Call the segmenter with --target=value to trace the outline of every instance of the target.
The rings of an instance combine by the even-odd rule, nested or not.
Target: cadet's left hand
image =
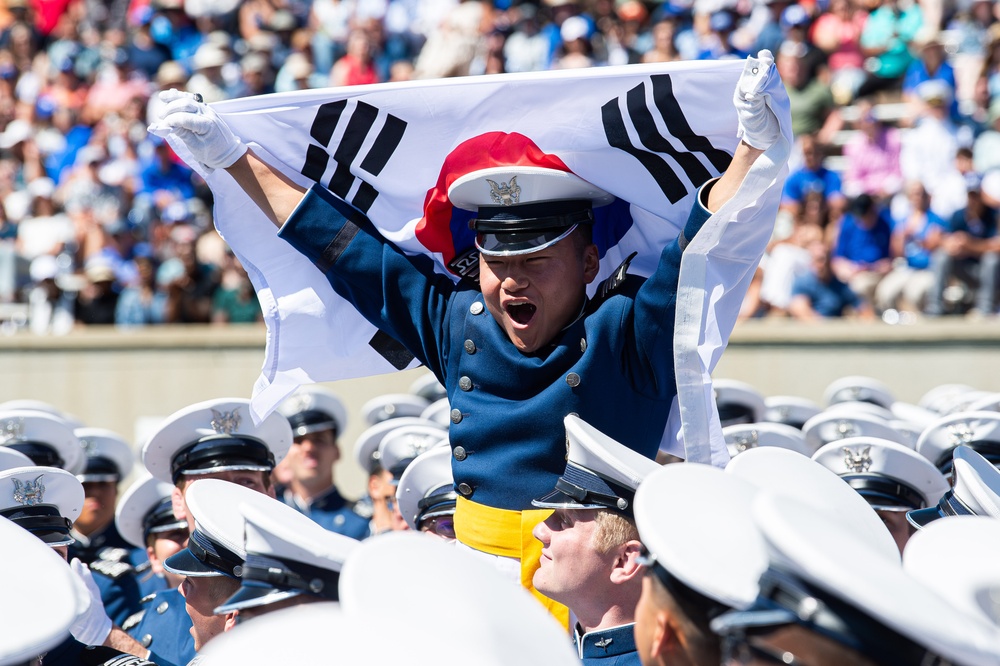
[[[102,645],[112,630],[113,624],[105,610],[98,587],[93,579],[90,568],[75,557],[70,563],[70,567],[83,583],[90,597],[90,602],[85,611],[79,615],[71,626],[70,630],[73,637],[85,645]]]
[[[764,90],[767,81],[774,67],[774,58],[769,50],[761,50],[756,58],[748,57],[745,62],[745,67],[734,93],[734,105],[737,111],[739,120],[739,128],[737,136],[741,137],[745,143],[756,149],[765,150],[780,139],[780,126],[777,118],[766,102],[768,95]]]

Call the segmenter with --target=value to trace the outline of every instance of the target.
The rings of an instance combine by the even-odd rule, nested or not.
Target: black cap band
[[[121,472],[117,464],[110,458],[103,456],[88,456],[86,460],[86,467],[83,476],[110,476],[121,477]]]
[[[262,582],[279,589],[306,593],[333,601],[339,601],[338,585],[340,573],[336,571],[286,559],[248,553],[242,576],[243,580]]]
[[[288,417],[287,418],[295,436],[297,437],[323,430],[333,430],[335,438],[338,433],[339,429],[336,419],[330,414],[324,411],[316,410],[305,410]]]
[[[484,206],[479,208],[477,217],[470,220],[469,227],[479,233],[489,234],[524,233],[537,234],[541,232],[564,230],[574,225],[592,223],[594,219],[591,200],[562,200],[504,206]]]
[[[925,504],[923,495],[911,486],[883,475],[863,474],[853,475],[849,474],[840,476],[871,504],[877,506],[887,506],[914,509],[921,509]]]
[[[172,499],[169,497],[165,497],[158,502],[143,518],[142,526],[143,536],[144,540],[148,539],[149,535],[157,531],[168,531],[160,528],[179,529],[187,526],[187,522],[183,520],[177,520],[174,514]]]
[[[567,464],[563,475],[556,481],[555,489],[583,504],[590,505],[598,505],[614,511],[622,513],[631,518],[633,514],[632,509],[635,491],[606,480],[599,476],[572,464]]]
[[[242,576],[244,562],[240,556],[214,541],[195,528],[189,539],[187,548],[198,561],[210,568],[229,577],[238,578]]]
[[[748,423],[753,423],[755,420],[754,410],[750,407],[744,404],[738,403],[722,403],[717,405],[720,421],[728,425],[732,425]]]
[[[53,467],[65,469],[65,462],[56,449],[49,444],[43,442],[31,441],[16,441],[5,445],[29,457],[35,465]]]
[[[35,535],[46,543],[57,543],[72,540],[69,536],[72,522],[62,515],[56,506],[42,504],[31,506],[21,506],[0,510],[0,515]]]
[[[962,444],[974,450],[996,466],[1000,466],[1000,443],[986,440],[974,441]],[[951,473],[953,468],[953,456],[955,447],[951,447],[942,452],[935,462],[935,466],[944,474],[947,475]]]
[[[245,435],[216,434],[204,437],[194,442],[176,454],[171,461],[171,470],[172,480],[176,484],[181,475],[188,472],[243,465],[249,468],[262,468],[273,469],[275,463],[273,454],[265,443],[256,438]]]
[[[451,486],[444,486],[443,491],[423,498],[417,504],[418,514],[415,521],[418,525],[421,520],[439,515],[450,513],[454,513],[457,501],[457,494]]]

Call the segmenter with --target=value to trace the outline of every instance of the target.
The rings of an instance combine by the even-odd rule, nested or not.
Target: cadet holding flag
[[[459,542],[495,558],[530,588],[540,546],[530,532],[550,512],[532,509],[531,500],[550,491],[565,467],[564,416],[572,412],[651,459],[668,432],[668,419],[678,395],[675,367],[675,322],[689,334],[702,316],[677,308],[683,253],[711,216],[736,197],[725,215],[736,216],[743,202],[738,193],[764,149],[787,140],[772,105],[786,120],[787,106],[768,52],[747,60],[734,97],[742,139],[731,157],[702,139],[700,152],[722,176],[716,179],[698,162],[706,177],[694,182],[687,221],[680,232],[645,269],[648,279],[628,274],[628,259],[588,297],[588,287],[601,273],[601,252],[597,243],[615,215],[631,215],[629,204],[573,172],[564,162],[520,133],[491,132],[478,135],[455,147],[443,163],[438,185],[427,193],[425,220],[433,219],[435,207],[444,206],[473,230],[479,284],[438,274],[426,256],[410,256],[380,233],[355,195],[350,204],[319,184],[307,189],[245,145],[215,110],[189,94],[170,90],[162,95],[167,106],[158,130],[169,131],[204,168],[225,170],[280,231],[278,235],[321,270],[338,297],[345,299],[386,337],[429,368],[446,388],[452,409],[449,435],[458,500],[454,522]],[[778,151],[765,178],[750,177],[761,193],[778,176],[787,152]],[[685,197],[665,180],[678,178],[672,170],[656,183],[671,202]],[[608,142],[644,162],[646,153],[627,148],[607,121]],[[689,136],[680,138],[691,152],[682,154],[670,145],[661,148],[682,163],[696,158]],[[766,238],[774,217],[767,203],[761,223],[750,232]],[[696,395],[700,395],[702,374],[695,372]],[[716,444],[724,461],[722,436]]]

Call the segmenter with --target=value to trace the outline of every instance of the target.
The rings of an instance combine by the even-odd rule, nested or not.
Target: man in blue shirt
[[[849,285],[851,289],[869,304],[873,303],[875,289],[884,276],[891,270],[890,243],[892,230],[888,210],[880,208],[869,194],[861,194],[851,202],[848,214],[843,217],[831,262],[833,270],[839,280]]]
[[[862,317],[871,317],[871,310],[847,285],[839,280],[831,268],[829,251],[822,242],[815,242],[809,248],[812,258],[812,271],[797,278],[793,286],[789,312],[794,318],[809,321],[820,318],[839,317],[851,314],[856,310]]]
[[[949,221],[948,230],[943,236],[938,247],[934,248],[929,267],[934,275],[934,285],[929,293],[925,313],[929,316],[939,316],[946,313],[944,298],[945,290],[954,279],[975,289],[974,305],[969,314],[980,316],[994,315],[997,280],[997,271],[1000,266],[1000,240],[997,235],[996,211],[986,205],[982,197],[979,176],[973,173],[966,178],[968,196],[966,208],[956,212]]]
[[[841,190],[841,181],[839,175],[823,166],[824,147],[814,135],[809,134],[799,137],[799,143],[804,163],[801,168],[790,173],[784,184],[781,205],[782,209],[787,210],[796,218],[801,214],[807,198],[812,194],[821,194],[829,212],[829,220],[831,224],[836,224],[843,213],[846,205],[846,200]]]

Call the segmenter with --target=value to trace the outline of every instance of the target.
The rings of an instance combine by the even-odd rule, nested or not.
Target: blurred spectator
[[[931,251],[939,246],[946,223],[930,210],[927,192],[919,181],[911,181],[906,188],[907,205],[904,209],[904,214],[898,217],[893,216],[893,226],[891,240],[891,254],[894,258],[892,270],[881,281],[875,291],[876,309],[881,312],[895,310],[903,312],[918,313],[923,311],[927,295],[933,285],[933,273],[929,270]]]
[[[170,51],[162,44],[156,42],[152,37],[151,24],[153,17],[153,10],[148,5],[135,13],[135,28],[129,38],[126,50],[128,60],[133,68],[144,75],[147,80],[154,80],[161,65],[169,60],[171,56]]]
[[[788,43],[793,45],[795,51],[802,54],[800,64],[808,79],[826,79],[821,70],[825,68],[826,57],[825,53],[814,45],[809,36],[809,29],[812,23],[812,17],[802,4],[792,3],[782,12],[780,24],[785,34],[785,38],[781,45]]]
[[[973,166],[976,171],[983,174],[992,169],[1000,168],[1000,97],[990,104],[988,114],[988,128],[976,138],[973,147]]]
[[[764,49],[770,50],[772,54],[776,54],[785,38],[785,31],[781,23],[781,18],[785,9],[790,5],[790,0],[763,0],[761,4],[766,8],[765,12],[759,12],[765,16],[757,32],[756,40],[750,52],[755,54]],[[752,14],[749,22],[753,22],[756,15]]]
[[[933,187],[931,199],[931,208],[938,216],[947,221],[958,211],[965,208],[967,200],[968,180],[978,177],[974,168],[972,150],[966,147],[960,147],[956,152],[950,166],[939,170],[938,178]]]
[[[672,18],[666,18],[657,22],[652,29],[653,47],[642,56],[642,62],[672,62],[682,59],[675,43],[676,27],[676,21]]]
[[[812,242],[808,248],[811,259],[811,266],[809,272],[797,278],[793,286],[789,312],[793,318],[804,321],[812,321],[823,318],[834,318],[848,316],[858,316],[862,318],[869,318],[873,316],[869,305],[865,303],[845,284],[839,280],[832,270],[829,250],[823,242]]]
[[[930,265],[933,273],[934,282],[928,296],[925,312],[929,317],[959,312],[971,304],[971,313],[980,316],[989,316],[994,314],[997,280],[997,270],[1000,265],[1000,243],[997,236],[996,211],[986,206],[982,199],[981,182],[974,174],[968,178],[968,195],[966,207],[953,215],[939,246],[933,252]],[[960,296],[946,297],[948,288],[955,286]]]
[[[862,51],[866,57],[865,65],[868,75],[857,90],[857,97],[865,97],[879,91],[900,89],[904,75],[913,58],[909,50],[909,44],[923,27],[923,18],[920,4],[905,4],[899,0],[880,0],[876,9],[870,13],[861,36]]]
[[[65,272],[57,258],[51,255],[40,255],[31,262],[30,273],[32,284],[28,297],[28,327],[33,334],[48,334],[63,335],[71,331],[74,323],[74,302],[73,293],[62,288],[57,280],[65,276]]]
[[[347,51],[345,55],[336,61],[330,73],[330,84],[334,86],[346,86],[371,84],[379,81],[373,62],[372,45],[370,37],[365,31],[355,30],[350,34],[347,44]]]
[[[76,297],[74,308],[74,315],[76,322],[87,325],[109,325],[115,323],[115,313],[119,295],[114,289],[115,275],[113,268],[108,262],[101,260],[90,261],[84,272],[86,280]]]
[[[195,252],[195,232],[188,227],[175,227],[175,248],[176,256],[161,265],[160,271],[171,278],[167,283],[166,323],[210,323],[212,315],[213,297],[220,281],[219,271],[217,267],[201,263]]]
[[[187,82],[187,91],[201,95],[208,103],[221,101],[230,97],[222,71],[223,66],[229,62],[229,56],[219,45],[210,42],[206,42],[199,46],[192,60],[194,73]]]
[[[213,297],[212,323],[255,323],[263,320],[261,309],[255,291],[243,266],[230,250],[226,254],[226,262],[224,266],[220,285]]]
[[[827,56],[827,64],[831,74],[830,86],[832,95],[837,103],[842,105],[847,104],[852,100],[865,77],[864,62],[865,57],[862,51],[860,41],[867,14],[857,6],[853,0],[831,0],[828,12],[823,14],[817,19],[813,29],[813,38],[815,43]]]
[[[826,225],[834,226],[839,222],[847,201],[841,191],[841,181],[838,174],[823,165],[824,147],[812,133],[799,137],[799,145],[803,161],[802,167],[791,172],[786,180],[782,193],[781,208],[789,213],[794,219],[803,215],[807,199],[810,194],[820,196],[824,209],[828,212]]]
[[[357,4],[354,0],[315,0],[310,4],[309,25],[312,31],[312,45],[315,61],[315,66],[318,71],[329,72],[335,62],[345,54],[351,23]]]
[[[845,195],[852,197],[864,193],[883,200],[897,193],[901,187],[902,179],[900,164],[901,136],[899,130],[889,126],[876,117],[873,106],[869,100],[861,100],[855,105],[859,115],[854,125],[858,131],[843,147],[843,154],[847,160],[846,168],[843,175],[843,190]]]
[[[917,91],[918,86],[929,81],[939,81],[945,83],[951,91],[949,109],[952,119],[958,119],[958,107],[955,93],[957,89],[954,68],[947,62],[944,46],[936,29],[925,29],[915,38],[913,46],[919,57],[911,62],[906,71],[902,86],[904,98],[919,105],[922,100]]]
[[[830,143],[834,134],[841,126],[840,116],[828,85],[819,79],[810,76],[805,63],[806,50],[803,44],[794,42],[784,42],[777,56],[776,63],[778,72],[786,87],[790,103],[793,134],[798,137],[809,134],[816,134],[821,143]]]
[[[562,43],[556,54],[552,69],[569,69],[590,67],[594,65],[593,50],[590,40],[590,23],[581,16],[573,16],[566,19],[562,24],[560,31]]]
[[[524,3],[511,10],[517,12],[518,18],[515,23],[513,32],[507,39],[504,46],[505,68],[507,72],[516,72],[537,71],[545,68],[549,58],[549,42],[545,35],[539,33],[538,10],[535,5]]]
[[[155,265],[150,256],[137,256],[134,261],[137,275],[136,281],[122,290],[117,303],[115,314],[115,324],[122,326],[135,326],[164,323],[166,316],[167,295],[158,283]]]
[[[916,126],[903,137],[900,155],[901,168],[904,181],[920,180],[931,195],[932,201],[938,197],[938,187],[954,168],[953,161],[959,145],[958,130],[948,114],[953,91],[948,84],[939,80],[929,80],[917,86],[915,93],[922,103]]]
[[[763,270],[760,283],[758,298],[760,304],[754,307],[755,312],[763,311],[768,314],[788,314],[792,299],[793,286],[798,278],[808,273],[813,263],[810,248],[816,243],[824,244],[823,231],[819,225],[807,220],[804,214],[795,221],[791,234],[786,238],[773,244],[769,249],[765,259],[762,263]]]
[[[867,303],[874,303],[874,293],[880,281],[891,270],[890,241],[892,226],[888,208],[880,206],[870,195],[862,194],[852,199],[846,213],[842,218],[832,259],[832,266],[836,275]]]
[[[987,48],[983,65],[976,86],[980,90],[988,103],[1000,98],[1000,36],[994,36]]]

